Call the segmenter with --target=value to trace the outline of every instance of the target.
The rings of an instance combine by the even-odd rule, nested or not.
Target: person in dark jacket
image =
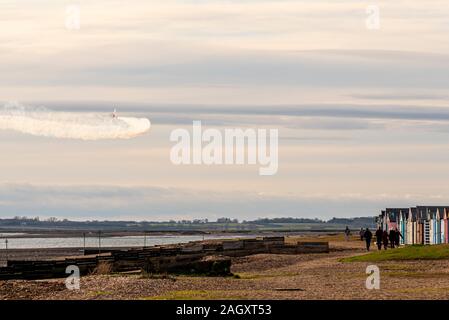
[[[365,231],[362,227],[359,232],[360,238],[362,242],[364,239],[364,235]]]
[[[396,247],[395,246],[396,233],[394,229],[391,229],[389,233],[389,240],[390,246],[392,249]]]
[[[395,244],[398,248],[400,243],[400,238],[403,238],[403,236],[400,231],[396,228],[395,231]]]
[[[371,250],[370,249],[371,242],[372,236],[372,234],[370,230],[368,229],[370,228],[366,228],[364,235],[364,239],[365,237],[367,251]]]
[[[382,240],[383,232],[381,227],[379,227],[376,231],[375,235],[376,237],[376,243],[379,251],[380,250],[382,249]]]
[[[351,233],[350,230],[348,226],[346,226],[346,228],[344,232],[345,236],[345,240],[348,241],[349,241],[350,233]]]
[[[383,245],[385,250],[387,250],[388,246],[389,238],[388,234],[386,230],[384,230],[382,235],[382,239]]]

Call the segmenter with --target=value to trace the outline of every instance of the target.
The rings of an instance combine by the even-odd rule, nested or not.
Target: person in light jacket
[[[362,227],[359,232],[361,242],[362,240],[363,242],[364,238],[365,231]]]

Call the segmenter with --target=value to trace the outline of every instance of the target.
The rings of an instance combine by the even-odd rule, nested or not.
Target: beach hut
[[[419,221],[418,232],[418,244],[435,244],[436,240],[436,233],[437,233],[435,220],[435,216],[434,212],[436,212],[437,207],[417,206],[417,212]]]
[[[406,244],[406,230],[407,222],[406,215],[408,214],[408,210],[406,211],[400,210],[399,215],[399,230],[402,236],[401,238],[400,236],[400,244]]]
[[[415,222],[415,244],[423,244],[423,230],[424,228],[422,222],[421,224],[421,220]]]
[[[385,229],[388,233],[389,230],[388,230],[390,222],[390,220],[389,213],[388,215],[386,211],[385,213]]]
[[[449,224],[448,226],[449,220],[449,206],[444,206],[446,207],[440,207],[438,208],[439,216],[439,223],[440,239],[439,243],[449,243]]]
[[[440,238],[440,242],[438,243],[449,243],[449,224],[448,226],[449,220],[448,222],[449,214],[449,207],[440,207],[438,208],[439,216],[439,222]]]
[[[426,238],[429,243],[430,241],[430,232],[428,222],[426,227],[424,222],[428,221],[427,219],[427,215],[424,208],[418,208],[417,206],[417,220],[416,225],[417,223],[416,230],[416,244],[426,244]]]
[[[411,207],[409,210],[407,218],[406,239],[406,244],[416,244],[417,238],[416,240],[417,230],[417,225],[416,221],[417,215],[417,208]]]
[[[386,212],[387,211],[383,210],[381,212],[380,218],[381,222],[381,226],[382,230],[387,230],[387,219]]]
[[[397,228],[399,229],[397,230],[401,230],[400,228],[401,212],[408,212],[409,208],[386,208],[385,212],[387,217],[387,227],[385,230],[388,232],[393,229],[393,230]]]
[[[431,240],[431,244],[438,244],[439,233],[438,228],[438,219],[436,214],[436,210],[428,209],[431,223],[431,236],[432,236]]]
[[[391,218],[390,213],[387,209],[385,216],[386,214],[387,220],[386,218],[387,223],[387,227],[384,229],[387,230],[387,232],[390,232],[392,220],[391,222]]]
[[[405,236],[404,234],[405,240],[405,244],[414,244],[414,235],[413,237],[414,226],[411,215],[409,213],[408,218],[406,224],[407,226],[406,231],[407,229]]]
[[[436,227],[435,218],[429,209],[427,207],[427,218],[429,233],[429,240],[424,244],[435,244],[436,234]]]
[[[440,244],[441,242],[441,235],[440,220],[438,208],[437,211],[432,215],[434,215],[435,233],[434,237],[435,239],[434,244]]]
[[[449,229],[448,222],[449,208],[444,208],[444,219],[443,217],[444,225],[444,243],[449,243]]]
[[[445,243],[445,232],[446,234],[445,226],[445,222],[444,218],[445,214],[445,210],[446,209],[442,208],[440,210],[439,208],[440,222],[440,243]]]
[[[439,232],[440,236],[439,238],[439,242],[440,244],[445,243],[445,232],[444,211],[445,211],[444,208],[438,208],[438,214]]]

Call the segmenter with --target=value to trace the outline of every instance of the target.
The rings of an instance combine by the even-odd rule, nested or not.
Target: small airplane
[[[118,118],[116,109],[114,107],[114,110],[111,115],[113,119],[114,118]]]

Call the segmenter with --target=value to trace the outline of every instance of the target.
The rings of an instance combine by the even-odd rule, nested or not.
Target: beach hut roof
[[[417,206],[418,214],[420,219],[425,219],[423,220],[442,218],[444,214],[445,209],[449,209],[449,206]]]
[[[411,207],[410,206],[408,215],[407,220],[408,220],[412,222],[413,222],[417,221],[418,217],[418,209],[415,207]]]
[[[399,220],[399,215],[403,215],[407,213],[409,210],[409,208],[386,208],[386,215],[388,215],[390,222],[398,222]]]

